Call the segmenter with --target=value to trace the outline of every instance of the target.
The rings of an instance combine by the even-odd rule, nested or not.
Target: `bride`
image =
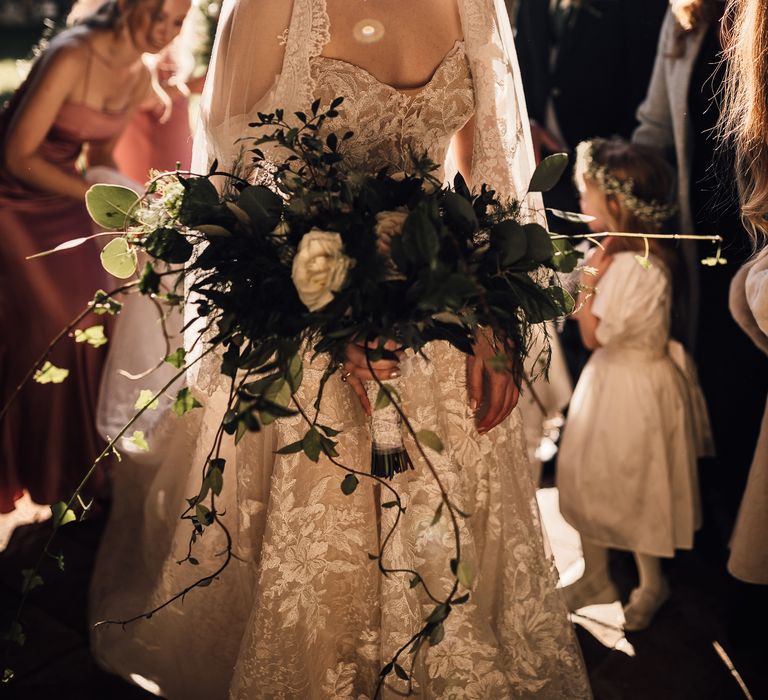
[[[161,421],[151,437],[164,448],[157,462],[125,459],[117,472],[114,509],[102,546],[92,587],[92,621],[126,618],[154,608],[220,565],[230,536],[235,559],[210,585],[127,627],[100,625],[93,631],[92,650],[104,667],[169,698],[372,698],[381,669],[422,624],[434,605],[405,575],[382,576],[369,556],[394,515],[381,507],[379,491],[365,482],[348,497],[338,488],[341,476],[328,461],[311,462],[302,454],[276,455],[276,450],[301,438],[301,421],[287,418],[226,448],[227,471],[221,499],[229,534],[211,527],[193,547],[198,566],[176,563],[187,555],[190,523],[177,518],[199,486],[199,476],[227,399],[212,363],[189,380],[203,407],[173,421]],[[203,101],[203,125],[196,141],[198,171],[239,158],[238,143],[256,112],[305,110],[314,99],[346,98],[332,129],[355,132],[348,144],[348,162],[371,171],[407,169],[411,150],[460,171],[470,183],[488,182],[505,196],[524,196],[532,169],[532,151],[506,11],[500,0],[232,0],[225,2]],[[479,337],[475,357],[464,356],[443,342],[427,346],[427,359],[409,356],[373,367],[381,379],[401,375],[403,408],[416,425],[438,431],[447,447],[434,466],[460,509],[470,515],[461,524],[462,559],[475,573],[470,602],[455,607],[445,623],[445,638],[419,656],[414,670],[419,698],[583,698],[591,696],[575,638],[556,587],[557,576],[542,539],[516,402],[518,393],[509,374],[491,371],[489,346]],[[408,508],[387,552],[389,566],[415,569],[436,590],[447,587],[455,542],[447,517],[432,525],[440,491],[411,443],[415,468],[392,481]],[[327,382],[321,422],[342,430],[338,450],[347,464],[367,464],[371,455],[363,381],[369,378],[361,349],[351,346],[343,369]],[[308,405],[316,393],[324,364],[306,359],[300,398]],[[393,679],[381,697],[396,697],[406,684]]]

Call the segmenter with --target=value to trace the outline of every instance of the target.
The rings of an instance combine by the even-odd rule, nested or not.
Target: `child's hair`
[[[674,203],[676,192],[674,171],[655,149],[637,144],[632,144],[617,138],[611,139],[596,139],[579,144],[574,178],[581,191],[587,182],[599,189],[605,197],[608,211],[612,219],[608,223],[614,231],[633,233],[658,233],[674,223],[676,208]],[[625,249],[645,249],[645,244],[642,239],[625,239],[614,239],[615,245]],[[649,239],[650,248],[667,261],[672,256],[667,247],[657,240]]]

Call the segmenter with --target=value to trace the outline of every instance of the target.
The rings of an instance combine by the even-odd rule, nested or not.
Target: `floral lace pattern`
[[[348,497],[339,490],[344,473],[323,457],[316,465],[302,454],[278,455],[274,451],[301,438],[306,429],[298,416],[244,437],[237,448],[227,445],[224,489],[217,503],[230,530],[237,557],[219,580],[187,596],[183,604],[128,629],[98,628],[92,645],[102,664],[126,676],[136,672],[158,683],[166,697],[305,700],[371,699],[382,666],[417,631],[433,606],[420,585],[412,589],[409,575],[383,576],[370,557],[395,518],[394,510],[380,507],[389,497],[367,479]],[[467,398],[464,355],[446,343],[431,343],[426,358],[411,355],[402,363],[401,402],[415,429],[434,430],[447,446],[443,454],[432,453],[438,474],[458,508],[470,516],[460,520],[463,559],[475,572],[471,598],[447,617],[444,641],[420,656],[415,670],[417,698],[543,698],[565,700],[591,697],[582,660],[556,584],[556,571],[545,550],[518,412],[485,436],[477,434]],[[494,71],[481,69],[492,0],[460,0],[466,37],[446,56],[427,87],[409,94],[383,84],[357,66],[320,56],[322,42],[308,43],[313,28],[329,29],[324,0],[295,0],[283,74],[274,93],[275,105],[304,109],[312,97],[346,97],[338,126],[355,132],[348,144],[350,158],[364,168],[405,167],[408,148],[442,163],[454,133],[468,121],[480,95],[492,95]],[[194,546],[200,568],[174,563],[186,555],[190,525],[175,519],[198,487],[201,468],[224,409],[225,394],[196,392],[204,407],[181,418],[143,505],[144,548],[120,549],[129,533],[122,522],[110,521],[95,576],[93,617],[115,617],[149,608],[218,566],[227,539],[215,528]],[[432,526],[440,492],[411,439],[405,441],[415,468],[392,481],[407,509],[384,556],[388,567],[416,569],[436,596],[452,582],[448,560],[455,555],[452,529],[447,515]],[[326,385],[320,422],[340,430],[338,449],[342,463],[366,470],[371,448],[368,423],[353,392],[335,374]],[[501,185],[508,194],[520,193],[508,172],[516,166],[520,132],[497,134],[502,116],[477,116],[493,132],[474,142],[478,179]],[[307,362],[298,399],[310,407],[318,391],[324,359]],[[116,485],[117,498],[129,499],[133,475]],[[121,595],[108,595],[108,582],[122,581]],[[397,697],[386,689],[383,698]]]

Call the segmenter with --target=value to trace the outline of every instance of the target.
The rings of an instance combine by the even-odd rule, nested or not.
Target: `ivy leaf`
[[[217,466],[211,466],[207,476],[211,490],[216,496],[220,496],[223,486],[223,475],[221,469]]]
[[[74,332],[75,341],[78,343],[86,343],[95,348],[105,345],[108,341],[104,333],[104,325],[96,325],[83,330],[77,329]]]
[[[375,401],[374,410],[380,410],[385,408],[390,405],[391,401],[389,394],[386,387],[382,386],[379,390],[377,397]]]
[[[202,525],[206,526],[210,525],[213,521],[214,517],[210,510],[204,505],[199,502],[195,507],[195,511],[198,522]]]
[[[300,440],[285,446],[276,451],[276,454],[286,455],[301,452],[304,450],[303,444],[303,440]]]
[[[435,626],[430,633],[429,640],[430,646],[436,646],[443,640],[444,636],[444,628],[442,623]]]
[[[332,438],[340,434],[341,431],[333,429],[329,427],[322,425],[318,424],[317,428],[319,428],[325,433],[327,437]]]
[[[138,289],[141,294],[144,295],[158,294],[160,290],[160,283],[161,279],[152,266],[151,263],[147,262],[141,276]]]
[[[47,360],[42,367],[34,373],[33,380],[41,384],[49,384],[47,383],[60,384],[69,376],[69,370],[57,367]]]
[[[134,405],[135,410],[147,409],[155,411],[159,405],[159,400],[155,398],[155,392],[147,389],[140,390],[139,395]]]
[[[51,506],[51,508],[53,519],[53,525],[54,529],[72,522],[76,521],[76,515],[72,510],[68,508],[66,502],[61,501]]]
[[[537,167],[530,182],[528,190],[530,193],[537,192],[548,192],[558,183],[564,172],[568,164],[568,155],[564,153],[557,153],[544,158]]]
[[[14,620],[10,625],[8,632],[2,637],[5,639],[22,647],[26,641],[26,636],[20,623]],[[7,673],[8,669],[6,669],[6,675]]]
[[[321,435],[316,429],[312,428],[307,432],[302,441],[302,445],[304,452],[309,459],[314,462],[318,462],[321,451]]]
[[[441,518],[442,514],[443,506],[443,502],[441,501],[437,508],[435,512],[432,520],[430,524],[431,526],[437,524]]]
[[[351,495],[356,489],[359,483],[358,478],[353,474],[347,474],[341,483],[341,490],[344,495]]]
[[[450,611],[450,607],[445,603],[439,603],[433,610],[427,619],[427,623],[440,623],[447,618]]]
[[[140,450],[143,451],[149,451],[149,446],[145,438],[145,435],[143,431],[134,431],[134,432],[131,438],[128,438],[128,442],[132,444]]]
[[[102,315],[104,314],[115,315],[119,314],[122,308],[122,304],[111,297],[103,290],[98,290],[95,295],[91,303],[93,311],[96,315]]]
[[[396,676],[401,679],[407,681],[409,680],[409,676],[405,670],[399,664],[395,663],[394,668]]]
[[[645,270],[649,270],[652,266],[651,261],[646,257],[639,255],[634,255],[635,259],[640,266]]]
[[[465,588],[470,589],[474,580],[475,573],[473,568],[470,563],[462,560],[458,563],[455,573],[458,580]]]
[[[455,599],[453,599],[452,604],[455,605],[460,605],[465,603],[469,600],[470,596],[470,592],[465,594]]]
[[[103,268],[110,274],[119,279],[126,279],[130,277],[135,273],[137,266],[137,258],[136,251],[131,247],[126,238],[121,237],[114,239],[107,244],[101,252],[100,257]]]
[[[187,387],[185,387],[178,392],[176,399],[172,405],[172,409],[177,416],[181,417],[186,413],[194,409],[202,406],[202,404],[195,398]]]
[[[297,354],[292,356],[288,368],[288,380],[290,387],[292,393],[296,393],[301,385],[303,378],[303,363],[300,355]],[[329,437],[333,437],[331,434]]]
[[[85,198],[86,208],[93,221],[103,228],[111,230],[124,229],[132,220],[129,214],[139,200],[139,196],[132,189],[117,185],[95,184],[86,193]]]
[[[417,432],[416,437],[419,443],[439,453],[443,453],[444,446],[437,434],[429,430],[421,430]]]
[[[38,587],[44,584],[43,578],[32,569],[24,569],[22,572],[22,592],[26,593],[33,590]]]
[[[186,351],[180,347],[175,351],[164,358],[164,361],[168,363],[177,369],[181,369],[185,365]]]
[[[409,583],[410,588],[415,588],[421,581],[421,577],[417,574],[411,579],[410,584]]]

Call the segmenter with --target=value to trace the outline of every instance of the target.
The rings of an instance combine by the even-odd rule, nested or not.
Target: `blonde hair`
[[[768,236],[768,117],[768,4],[763,0],[732,0],[728,7],[725,56],[726,70],[724,85],[724,103],[720,127],[720,136],[727,145],[732,146],[735,154],[735,168],[743,218],[757,248],[759,239]]]
[[[599,189],[610,206],[606,207],[612,220],[607,223],[616,231],[631,233],[660,233],[672,218],[676,178],[673,170],[656,149],[643,145],[630,143],[618,138],[588,141],[590,164],[579,160],[576,165],[577,185],[581,188],[585,180]],[[649,248],[671,268],[674,264],[674,250],[662,241],[649,239]],[[611,247],[615,250],[644,250],[645,244],[642,239],[628,238],[614,238]],[[670,211],[669,219],[658,216],[658,211]],[[606,181],[610,183],[618,183],[620,187],[600,185]],[[631,190],[631,194],[628,198],[623,192]]]

